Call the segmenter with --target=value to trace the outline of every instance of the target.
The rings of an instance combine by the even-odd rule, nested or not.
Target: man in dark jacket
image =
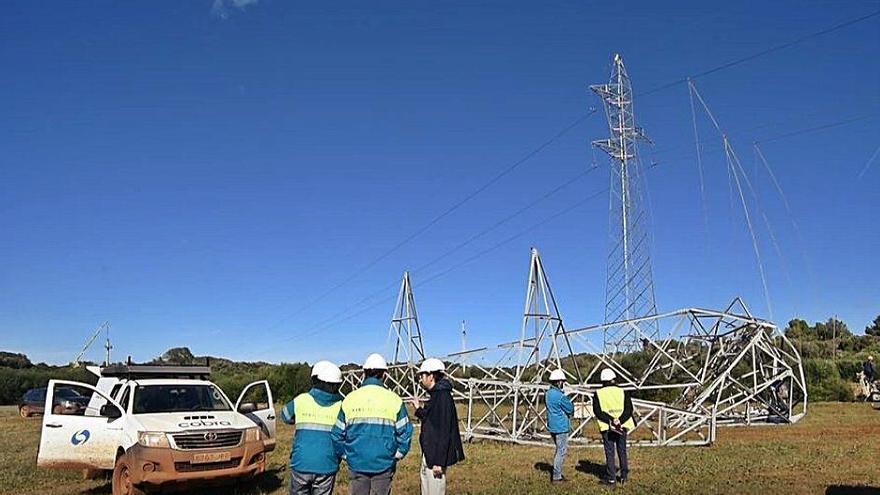
[[[866,360],[863,364],[863,372],[867,381],[872,382],[877,379],[877,374],[876,369],[873,362],[873,356],[869,355]]]
[[[445,377],[445,364],[438,359],[428,358],[422,364],[419,371],[420,384],[427,390],[430,397],[426,405],[422,406],[418,398],[412,401],[416,416],[422,421],[419,440],[423,455],[421,469],[421,495],[446,495],[446,472],[448,467],[465,459],[459,430],[457,413],[451,392],[452,388],[451,384]]]

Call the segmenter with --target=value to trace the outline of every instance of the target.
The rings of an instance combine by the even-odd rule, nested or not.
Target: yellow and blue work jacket
[[[413,433],[413,427],[402,399],[395,393],[385,388],[381,380],[374,378],[367,378],[361,387],[350,393],[344,400],[331,434],[333,438],[338,455],[344,455],[351,471],[363,473],[381,473],[391,468],[409,452]]]
[[[626,396],[624,390],[619,387],[613,386],[604,386],[597,390],[595,397],[598,403],[599,410],[612,419],[622,419],[626,406]],[[632,430],[636,427],[630,414],[623,422],[621,426],[628,431]],[[600,432],[608,431],[610,427],[609,423],[604,421],[596,414]]]
[[[295,433],[290,462],[291,468],[298,472],[316,474],[332,474],[338,472],[340,459],[333,444],[331,432],[341,408],[342,398],[341,394],[333,394],[313,387],[308,393],[300,394],[282,408],[281,417],[285,423],[295,424]]]

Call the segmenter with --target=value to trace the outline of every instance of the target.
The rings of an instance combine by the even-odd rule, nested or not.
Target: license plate
[[[231,461],[231,452],[219,452],[217,453],[206,453],[194,454],[193,458],[191,462],[194,464],[198,464]]]

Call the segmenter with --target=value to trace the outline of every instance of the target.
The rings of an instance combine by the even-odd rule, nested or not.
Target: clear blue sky
[[[28,353],[35,361],[68,362],[101,320],[111,320],[117,355],[147,360],[172,346],[188,345],[197,353],[252,360],[357,360],[385,343],[395,287],[346,313],[345,309],[571,178],[594,164],[589,142],[608,133],[601,113],[594,115],[504,178],[361,275],[304,310],[303,304],[340,283],[599,103],[586,87],[607,80],[611,54],[622,52],[638,93],[879,9],[880,2],[770,2],[761,6],[724,2],[657,2],[626,5],[578,2],[317,2],[192,0],[139,2],[6,2],[0,22],[0,349]],[[858,177],[880,144],[880,16],[699,79],[697,85],[732,138],[783,253],[775,253],[761,217],[756,219],[775,319],[782,325],[793,316],[818,321],[836,313],[858,333],[880,312],[880,157]],[[422,286],[428,279],[608,185],[608,162],[597,153],[598,169],[451,256],[413,275],[428,352],[439,355],[459,349],[458,321],[468,319],[473,346],[511,340],[519,332],[530,245],[540,248],[563,314],[570,327],[599,322],[603,311],[608,201],[604,195]],[[636,100],[637,118],[656,143],[649,179],[657,301],[661,311],[690,306],[723,307],[734,295],[742,295],[759,315],[769,316],[741,208],[732,199],[723,156],[704,116],[698,122],[705,144],[708,227],[703,225],[687,87],[679,85]],[[860,116],[857,122],[767,142],[762,147],[785,191],[802,235],[798,236],[768,176],[755,162],[751,142]],[[336,324],[328,317],[357,314]]]

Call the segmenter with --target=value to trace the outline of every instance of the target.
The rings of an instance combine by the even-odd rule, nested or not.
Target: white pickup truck
[[[43,421],[37,464],[42,467],[113,471],[112,495],[135,495],[151,489],[172,485],[213,482],[229,482],[255,476],[265,471],[267,454],[275,447],[275,410],[268,382],[260,381],[247,385],[234,405],[219,387],[207,380],[211,368],[187,366],[127,366],[89,369],[100,377],[96,386],[70,381],[50,380],[45,403],[51,406],[55,391],[72,388],[91,399],[87,408],[75,414],[56,414],[47,406]]]

